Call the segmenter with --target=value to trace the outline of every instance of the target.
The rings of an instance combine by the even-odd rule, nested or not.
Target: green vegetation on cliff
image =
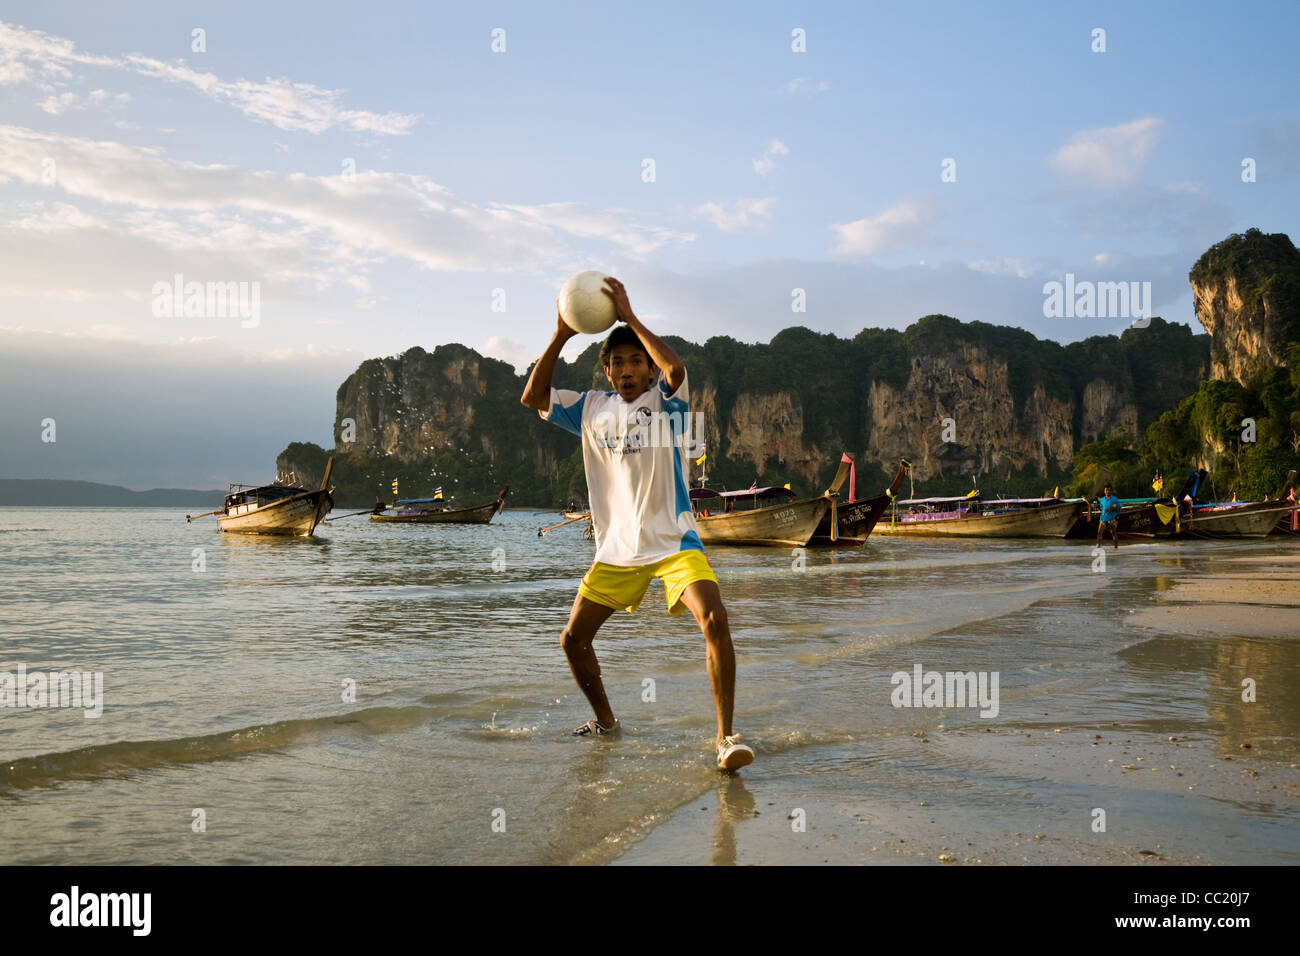
[[[708,407],[711,424],[707,470],[711,487],[791,483],[801,495],[820,491],[833,475],[841,451],[850,451],[859,462],[859,488],[871,494],[889,482],[900,456],[916,457],[913,442],[925,436],[895,435],[878,459],[866,454],[873,428],[872,389],[876,385],[926,401],[922,369],[943,369],[951,387],[975,393],[990,386],[979,377],[999,365],[1018,418],[1036,389],[1074,409],[1059,425],[1079,443],[1086,430],[1084,391],[1101,381],[1118,404],[1129,403],[1141,427],[1153,421],[1203,377],[1209,349],[1206,338],[1155,317],[1150,327],[1062,346],[1019,330],[931,315],[902,330],[865,329],[850,340],[796,326],[782,331],[766,344],[744,343],[722,335],[698,344],[667,336],[689,368],[694,408]],[[580,443],[518,404],[525,380],[507,365],[456,343],[365,362],[338,389],[335,480],[340,506],[357,507],[391,499],[391,482],[397,478],[401,497],[428,497],[439,484],[461,504],[486,498],[509,483],[511,504],[559,507],[586,499]],[[961,461],[948,465],[944,473],[908,486],[920,494],[965,493],[974,479],[988,490],[1035,493],[1069,479],[1068,461],[1047,457],[1042,466],[994,454],[992,469],[981,474]],[[779,435],[744,454],[736,444],[746,425],[735,416],[743,395],[751,416],[778,408],[791,409],[799,433]],[[552,384],[577,391],[610,387],[597,364],[600,341],[593,339],[574,363],[558,362]],[[278,457],[277,469],[308,485],[318,480],[329,452],[312,444],[293,443]],[[989,433],[1018,428],[1017,423],[976,422]],[[919,417],[939,428],[939,416],[923,409]]]
[[[1188,274],[1190,281],[1198,285],[1222,283],[1231,278],[1236,281],[1242,300],[1242,313],[1252,314],[1262,299],[1268,298],[1282,322],[1278,333],[1284,342],[1300,342],[1300,253],[1285,233],[1267,234],[1254,227],[1242,234],[1234,234],[1213,246],[1200,257]]]
[[[1139,442],[1134,435],[1114,434],[1081,448],[1075,458],[1072,491],[1088,491],[1099,468],[1108,467],[1119,494],[1136,496],[1148,493],[1153,472],[1163,472],[1167,491],[1176,491],[1190,469],[1206,468],[1211,483],[1201,498],[1255,500],[1278,493],[1289,469],[1300,470],[1300,253],[1285,234],[1268,234],[1252,229],[1228,237],[1201,256],[1188,275],[1197,293],[1198,316],[1213,333],[1212,350],[1232,379],[1209,379],[1184,392],[1186,398],[1145,426]],[[1231,305],[1224,291],[1234,287],[1241,306]],[[1157,352],[1143,364],[1159,368]]]
[[[1148,427],[1136,448],[1132,436],[1115,434],[1081,448],[1076,456],[1071,492],[1088,492],[1099,467],[1109,467],[1112,481],[1120,495],[1137,496],[1148,494],[1152,475],[1158,471],[1166,477],[1166,492],[1176,491],[1188,471],[1203,466],[1209,473],[1210,486],[1201,498],[1256,500],[1277,494],[1289,469],[1300,470],[1300,346],[1292,347],[1286,367],[1260,368],[1246,385],[1211,379]]]

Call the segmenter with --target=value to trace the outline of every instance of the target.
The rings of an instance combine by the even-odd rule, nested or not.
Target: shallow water
[[[0,508],[0,670],[103,672],[103,716],[87,719],[84,708],[0,708],[0,843],[7,863],[556,863],[613,861],[719,782],[710,760],[713,719],[701,634],[688,615],[670,619],[656,582],[636,615],[615,614],[596,644],[611,699],[625,729],[618,739],[574,740],[565,734],[590,716],[569,674],[557,637],[594,548],[573,526],[536,537],[554,515],[510,510],[489,526],[393,526],[352,518],[326,525],[314,540],[229,536],[172,510]],[[920,782],[966,800],[975,816],[1011,823],[1026,796],[1023,772],[1001,778],[987,761],[902,761],[896,756],[917,730],[1107,726],[1212,739],[1249,732],[1274,741],[1260,758],[1295,763],[1300,704],[1277,694],[1247,713],[1223,703],[1244,659],[1267,670],[1276,686],[1298,686],[1300,659],[1295,642],[1192,638],[1136,630],[1123,619],[1189,570],[1218,556],[1300,551],[1293,541],[1132,544],[1107,554],[1108,570],[1094,574],[1089,543],[872,539],[860,551],[809,551],[803,571],[784,549],[711,548],[738,653],[737,726],[760,754],[743,779],[818,778],[841,790],[890,796]],[[923,670],[998,672],[998,716],[984,719],[978,709],[894,708],[891,674]],[[1244,835],[1239,844],[1276,862],[1300,861],[1296,813],[1228,800],[1222,811]],[[195,809],[202,809],[207,832],[194,833]],[[345,681],[355,681],[355,702],[344,700]]]

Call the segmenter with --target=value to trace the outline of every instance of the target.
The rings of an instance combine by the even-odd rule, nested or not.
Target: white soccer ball
[[[613,300],[603,292],[605,276],[600,271],[590,270],[576,274],[567,280],[560,291],[559,300],[560,312],[564,322],[577,332],[589,334],[597,334],[610,328],[617,320],[617,313]]]

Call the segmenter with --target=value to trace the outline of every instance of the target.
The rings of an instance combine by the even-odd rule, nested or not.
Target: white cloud
[[[346,108],[341,104],[343,91],[324,89],[311,84],[267,77],[262,83],[244,79],[229,81],[191,68],[179,61],[169,63],[132,52],[120,58],[79,53],[70,40],[0,22],[0,86],[32,82],[49,95],[40,103],[41,108],[58,115],[63,94],[56,97],[57,85],[72,80],[71,66],[94,66],[121,70],[143,76],[187,85],[210,99],[233,106],[246,115],[286,130],[319,133],[335,127],[391,135],[407,134],[420,118],[419,114],[381,113]]]
[[[20,182],[39,186],[43,160],[55,159],[58,176],[48,200],[27,205],[23,215],[0,225],[0,258],[7,263],[0,289],[61,294],[121,294],[178,271],[294,285],[297,293],[346,282],[365,299],[375,298],[361,279],[375,263],[399,258],[427,270],[494,270],[530,273],[567,268],[577,256],[571,241],[600,239],[634,259],[669,243],[692,241],[693,235],[636,223],[626,212],[594,210],[573,202],[532,206],[482,205],[462,200],[425,176],[360,170],[350,182],[337,175],[280,174],[170,160],[163,150],[77,138],[0,125],[0,167]]]
[[[222,81],[214,74],[196,71],[179,62],[169,63],[130,53],[124,60],[139,74],[188,85],[215,101],[228,103],[247,115],[267,122],[283,130],[319,133],[338,126],[364,132],[399,135],[408,133],[421,116],[391,112],[380,114],[367,111],[346,109],[340,103],[343,91],[323,89],[308,83],[294,82],[286,78],[269,78],[260,83],[247,80]]]
[[[769,220],[771,216],[771,209],[775,202],[775,197],[756,199],[742,197],[725,204],[713,202],[706,203],[698,207],[694,212],[712,219],[717,228],[723,231],[738,231],[750,225],[751,220]]]
[[[499,335],[494,335],[482,346],[477,350],[484,356],[500,359],[510,364],[521,375],[538,356],[521,343],[509,339]]]
[[[1127,184],[1136,179],[1144,163],[1159,141],[1163,123],[1159,118],[1147,117],[1121,125],[1080,131],[1052,155],[1049,162],[1055,169],[1063,174],[1097,186],[1113,186]]]
[[[70,91],[49,95],[38,104],[39,108],[52,115],[57,115],[70,110],[82,111],[92,108],[102,108],[110,111],[124,107],[131,99],[130,93],[113,94],[101,89],[96,89],[83,98]]]
[[[613,209],[608,211],[594,210],[573,202],[557,202],[530,206],[523,205],[492,204],[493,211],[499,211],[504,219],[512,213],[536,225],[561,230],[577,237],[607,241],[619,247],[630,256],[641,258],[667,244],[694,241],[695,234],[678,232],[661,227],[637,225],[626,210]]]
[[[935,217],[934,208],[926,203],[907,199],[897,201],[875,217],[865,218],[843,224],[832,224],[831,228],[839,238],[833,253],[843,256],[863,256],[896,250],[924,239],[928,233],[928,227]]]
[[[773,139],[762,156],[752,160],[754,169],[757,174],[765,177],[776,166],[776,157],[788,155],[790,150],[781,140]]]

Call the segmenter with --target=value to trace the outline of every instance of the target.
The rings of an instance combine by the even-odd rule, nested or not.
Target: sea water
[[[220,534],[211,518],[189,522],[175,509],[3,508],[0,512],[0,672],[101,674],[101,714],[47,693],[42,704],[0,707],[0,839],[4,863],[599,863],[616,861],[686,806],[719,786],[712,760],[714,717],[701,634],[689,614],[670,618],[657,581],[634,616],[620,611],[601,630],[596,646],[621,736],[578,740],[567,733],[591,716],[569,673],[558,637],[594,549],[577,524],[537,536],[558,515],[509,510],[487,526],[379,524],[360,516],[332,522],[301,539]],[[1027,778],[970,761],[916,757],[915,738],[926,729],[1120,726],[1164,733],[1226,734],[1213,688],[1236,679],[1229,659],[1126,624],[1125,616],[1203,557],[1295,548],[1292,542],[1126,544],[1100,571],[1090,542],[890,539],[880,536],[858,549],[710,548],[737,651],[736,728],[759,754],[742,778],[755,788],[768,778],[817,782],[881,800],[900,798],[920,780],[970,802],[993,827],[1015,825]],[[1300,860],[1295,814],[1240,801],[1219,808],[1245,836],[1217,858],[1285,862]],[[998,708],[898,706],[898,674],[997,674]],[[1259,711],[1263,731],[1295,744],[1300,707],[1274,704]],[[1274,673],[1294,684],[1299,661],[1293,646],[1275,648]]]

